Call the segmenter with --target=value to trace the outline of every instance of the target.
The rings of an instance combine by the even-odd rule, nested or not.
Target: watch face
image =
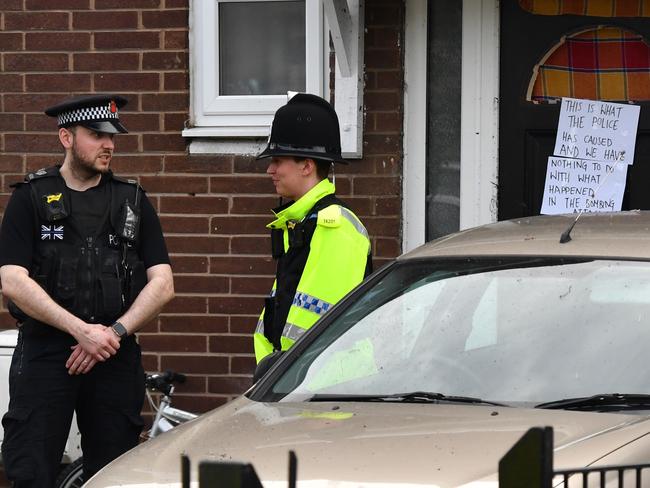
[[[112,326],[112,328],[119,337],[121,338],[125,336],[127,332],[124,326],[119,322],[115,322]]]

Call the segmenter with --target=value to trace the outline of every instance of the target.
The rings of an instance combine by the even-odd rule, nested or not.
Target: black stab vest
[[[119,179],[110,173],[106,182],[108,194],[106,210],[95,228],[82,228],[71,213],[71,199],[69,190],[59,172],[59,167],[55,166],[28,175],[23,184],[29,184],[32,201],[36,214],[35,245],[30,276],[61,306],[79,318],[90,323],[111,324],[125,312],[146,284],[147,280],[144,264],[137,254],[140,208],[140,194],[142,190],[135,181]],[[28,317],[11,303],[10,311],[16,319],[23,321]]]

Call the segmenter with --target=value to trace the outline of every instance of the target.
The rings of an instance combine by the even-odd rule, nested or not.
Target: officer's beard
[[[98,167],[95,163],[95,159],[92,160],[79,153],[75,142],[73,142],[71,149],[70,169],[77,178],[83,181],[89,180],[100,174],[108,172],[109,167]]]

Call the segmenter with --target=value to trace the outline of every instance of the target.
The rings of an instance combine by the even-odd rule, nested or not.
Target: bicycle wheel
[[[83,458],[81,457],[62,469],[55,483],[55,488],[79,488],[84,484],[83,471]]]

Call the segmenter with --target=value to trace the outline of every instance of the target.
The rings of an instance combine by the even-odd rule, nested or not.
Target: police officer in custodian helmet
[[[0,232],[0,276],[3,294],[10,300],[10,312],[18,320],[19,334],[10,370],[10,408],[3,418],[4,436],[2,455],[6,475],[15,487],[49,488],[54,485],[74,411],[80,431],[85,477],[89,477],[114,458],[136,445],[143,423],[140,413],[144,394],[144,376],[135,332],[157,315],[173,295],[172,273],[158,217],[140,186],[135,181],[118,178],[109,170],[114,148],[114,134],[127,132],[119,119],[118,110],[127,103],[121,96],[91,95],[70,99],[46,110],[46,114],[57,118],[59,140],[65,151],[63,163],[28,174],[23,183],[17,184],[5,211]]]
[[[300,93],[291,98],[288,103],[276,111],[267,147],[256,159],[271,159],[267,170],[279,195],[289,201],[272,211],[276,217],[267,227],[271,228],[273,258],[277,260],[276,278],[261,315],[254,336],[255,355],[258,362],[274,351],[286,350],[327,311],[371,272],[371,244],[365,227],[347,205],[335,196],[335,186],[328,178],[329,169],[335,163],[348,164],[342,159],[338,118],[331,104],[318,96]]]

